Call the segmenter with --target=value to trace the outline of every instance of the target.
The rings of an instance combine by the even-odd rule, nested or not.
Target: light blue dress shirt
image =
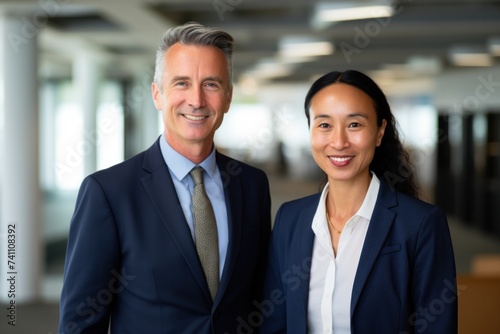
[[[204,175],[205,188],[213,207],[217,225],[219,248],[219,279],[222,275],[227,252],[228,240],[228,220],[223,185],[220,172],[217,166],[214,147],[211,153],[203,162],[199,164],[205,170]],[[194,186],[194,182],[188,173],[197,165],[173,149],[168,143],[163,133],[160,139],[160,146],[162,155],[169,169],[175,189],[194,241],[194,228],[191,198]]]

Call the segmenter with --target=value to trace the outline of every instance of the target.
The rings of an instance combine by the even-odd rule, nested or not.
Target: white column
[[[97,167],[97,148],[98,140],[97,136],[98,132],[97,123],[97,109],[99,98],[99,93],[102,74],[102,63],[98,56],[94,53],[81,51],[75,57],[73,65],[73,78],[78,105],[81,109],[84,124],[83,135],[83,144],[84,176],[96,171]]]
[[[33,301],[41,297],[41,282],[45,261],[42,231],[41,196],[39,177],[39,141],[37,65],[37,39],[38,31],[21,19],[7,14],[1,14],[0,19],[0,132],[0,228],[0,301],[11,304]]]
[[[142,106],[142,111],[143,123],[142,127],[143,139],[143,145],[144,149],[149,148],[158,137],[163,130],[163,126],[160,128],[159,122],[161,115],[159,111],[156,108],[153,101],[150,88],[143,101]],[[152,83],[152,77],[151,80]]]
[[[56,122],[55,118],[56,102],[56,92],[55,85],[45,83],[41,89],[41,93],[39,121],[40,127],[40,143],[39,148],[42,153],[40,157],[40,182],[42,189],[49,189],[56,185],[56,169],[53,162],[56,161],[56,149],[55,126]]]
[[[154,74],[154,66],[141,63],[134,66],[134,78],[127,90],[125,98],[125,124],[129,124],[126,128],[126,156],[127,158],[140,152],[150,147],[160,134],[158,120],[159,114],[154,105],[151,92],[151,85]]]
[[[125,135],[124,141],[125,145],[125,158],[129,158],[138,153],[144,149],[142,139],[142,131],[143,117],[142,102],[149,92],[148,89],[148,84],[151,85],[150,80],[150,76],[143,73],[146,66],[137,66],[136,64],[132,79],[126,86],[124,101],[124,113]]]

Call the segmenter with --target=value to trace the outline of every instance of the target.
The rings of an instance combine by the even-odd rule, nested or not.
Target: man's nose
[[[198,109],[204,106],[204,95],[202,87],[194,86],[189,90],[188,95],[188,101],[187,101],[189,105],[196,109]]]

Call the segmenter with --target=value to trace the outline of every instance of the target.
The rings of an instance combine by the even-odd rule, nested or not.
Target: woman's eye
[[[325,123],[320,123],[319,126],[321,128],[329,128],[329,124]]]
[[[361,126],[361,124],[356,122],[352,122],[354,123],[350,123],[349,126],[351,128],[356,128]]]

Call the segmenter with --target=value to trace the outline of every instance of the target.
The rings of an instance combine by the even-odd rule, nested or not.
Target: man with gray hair
[[[155,105],[163,118],[164,132],[149,149],[119,164],[86,177],[81,185],[70,229],[61,300],[59,333],[108,333],[118,334],[157,333],[194,333],[198,334],[251,333],[260,323],[258,304],[261,282],[266,261],[270,226],[270,198],[268,180],[263,171],[219,153],[214,146],[214,135],[230,105],[232,97],[232,66],[233,38],[226,32],[191,22],[167,31],[158,47],[152,94]]]

